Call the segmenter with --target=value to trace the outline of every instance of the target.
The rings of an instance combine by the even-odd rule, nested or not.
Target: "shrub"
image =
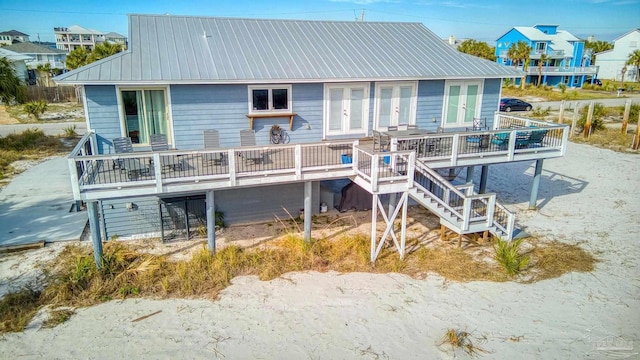
[[[78,135],[76,131],[76,125],[70,125],[70,126],[63,128],[63,131],[64,137],[72,138]]]
[[[591,123],[591,127],[592,131],[600,130],[604,130],[604,118],[606,115],[606,109],[602,103],[594,103],[594,109]],[[580,126],[583,130],[587,119],[589,106],[585,105],[580,111],[580,117],[577,122],[578,126]]]
[[[630,112],[628,122],[631,123],[636,123],[638,122],[638,118],[640,115],[640,104],[636,103],[632,103],[630,108]]]
[[[33,101],[29,102],[24,105],[24,111],[38,120],[39,120],[41,115],[46,111],[47,107],[47,103],[43,100],[38,100],[40,101]]]
[[[525,269],[530,259],[528,255],[523,255],[520,251],[520,247],[522,243],[523,239],[519,239],[510,242],[498,240],[494,247],[495,251],[495,257],[497,261],[505,270],[510,275],[514,275]]]
[[[558,87],[563,95],[566,91],[567,87],[567,85],[563,83],[560,83],[559,85],[558,83]]]
[[[537,117],[544,117],[549,115],[551,110],[551,107],[547,107],[547,109],[543,109],[539,106],[536,106],[536,108],[534,108],[532,112],[532,116]]]

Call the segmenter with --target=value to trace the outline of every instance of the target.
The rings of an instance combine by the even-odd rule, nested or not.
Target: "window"
[[[545,53],[546,49],[546,43],[544,42],[540,42],[536,43],[536,53],[540,54]]]
[[[165,89],[122,89],[120,92],[122,115],[123,113],[124,135],[130,137],[133,144],[149,144],[150,135],[157,134],[165,134],[170,140],[169,131],[170,128],[167,113]]]
[[[458,127],[473,125],[473,119],[480,116],[483,90],[483,80],[470,80],[468,81],[447,81],[445,84],[445,92],[443,108],[442,123],[442,127]]]
[[[417,98],[416,94],[417,82],[400,82],[396,83],[388,82],[377,82],[375,86],[375,129],[385,130],[389,125],[410,124],[415,124],[416,116]]]
[[[249,86],[249,113],[264,113],[268,112],[279,113],[289,113],[292,111],[291,90],[291,85],[284,85],[280,86]]]

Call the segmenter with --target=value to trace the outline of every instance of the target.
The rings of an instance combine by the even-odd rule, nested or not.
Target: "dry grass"
[[[592,271],[596,260],[579,247],[558,242],[534,243],[530,248],[531,264],[517,277],[509,276],[492,257],[494,251],[491,244],[472,246],[468,249],[459,248],[454,244],[441,242],[436,246],[422,246],[413,238],[407,242],[407,249],[414,249],[402,261],[393,247],[383,248],[375,263],[369,262],[370,242],[368,235],[360,234],[343,236],[332,240],[322,239],[306,243],[297,233],[288,233],[264,247],[251,249],[229,246],[212,255],[204,246],[187,260],[170,261],[164,256],[145,253],[125,243],[113,241],[105,243],[101,270],[95,268],[91,248],[74,245],[66,247],[48,267],[47,285],[41,293],[25,292],[8,295],[0,301],[0,332],[20,331],[34,315],[38,307],[48,305],[55,309],[61,308],[89,306],[109,300],[133,297],[179,298],[200,298],[215,299],[222,290],[229,286],[234,277],[253,274],[263,280],[270,280],[292,271],[396,273],[422,278],[429,273],[436,273],[453,281],[508,281],[531,282],[560,276],[570,271]],[[60,313],[53,316],[51,326],[68,319],[71,313]]]
[[[0,136],[0,179],[7,177],[11,171],[11,163],[24,159],[36,159],[68,152],[70,149],[63,144],[57,137],[49,136],[45,135],[42,130],[34,129],[30,129],[20,133],[14,134],[10,134],[4,137]]]
[[[583,143],[593,145],[598,147],[605,148],[620,152],[632,152],[639,153],[631,149],[633,138],[633,134],[627,133],[623,135],[619,129],[605,129],[592,133],[590,137],[585,139],[582,134],[576,135],[570,140],[577,143]]]
[[[521,90],[519,87],[502,87],[502,97],[515,97],[519,98],[532,97],[546,99],[546,101],[577,100],[586,100],[608,98],[612,98],[617,97],[615,93],[600,91],[585,91],[581,89],[568,89],[564,92],[554,90],[550,87],[539,87],[531,86]]]
[[[455,352],[457,350],[462,350],[471,357],[476,356],[482,353],[487,353],[487,351],[481,348],[473,343],[471,334],[467,332],[462,330],[452,329],[448,329],[441,339],[439,346],[446,345],[451,346],[451,350]]]

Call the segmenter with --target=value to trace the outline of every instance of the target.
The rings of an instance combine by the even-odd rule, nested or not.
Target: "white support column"
[[[153,154],[153,158],[154,172],[156,184],[156,191],[159,195],[163,192],[162,173],[162,164],[160,158],[160,154],[156,152],[156,153]]]
[[[302,179],[302,149],[300,144],[296,144],[295,149],[294,147],[295,171],[297,181]]]
[[[311,242],[312,214],[312,181],[308,181],[304,183],[304,238],[305,242]]]
[[[235,186],[236,184],[236,161],[235,157],[236,153],[235,153],[234,149],[229,149],[228,152],[228,164],[229,178],[230,186]]]
[[[92,240],[94,256],[94,260],[97,268],[100,269],[102,266],[103,249],[102,247],[101,234],[98,215],[98,201],[90,201],[87,205],[90,229]]]
[[[215,218],[215,209],[214,190],[208,190],[206,193],[206,212],[207,234],[207,246],[210,253],[215,253],[216,249]]]
[[[403,203],[401,227],[401,239],[399,252],[400,254],[400,259],[404,259],[405,254],[406,242],[406,233],[407,219],[408,197],[408,192],[404,192],[402,201]]]
[[[378,205],[377,207],[378,199],[378,195],[373,193],[372,200],[372,228],[371,232],[370,261],[374,262],[376,257],[376,253],[375,248],[376,250],[377,236],[377,217]]]
[[[390,193],[389,196],[388,213],[391,214],[395,211],[395,209],[397,202],[397,193]]]

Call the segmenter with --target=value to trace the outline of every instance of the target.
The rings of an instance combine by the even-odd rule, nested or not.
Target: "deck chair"
[[[473,144],[484,148],[488,147],[489,140],[487,135],[481,136],[483,135],[469,135],[465,137],[466,145]],[[486,122],[485,118],[473,118],[472,128],[467,127],[466,130],[468,132],[476,132],[489,130],[486,126]]]
[[[255,130],[251,129],[240,130],[240,143],[242,147],[250,146],[256,146]],[[249,150],[240,152],[240,155],[245,161],[255,163],[263,161],[263,157],[264,155],[261,150]]]
[[[127,153],[133,153],[134,151],[132,146],[132,142],[130,137],[119,137],[121,138],[116,138],[112,140],[113,147],[116,154]],[[112,167],[114,169],[118,168],[124,171],[124,164],[123,159],[118,159],[113,162]]]
[[[528,141],[528,147],[543,147],[542,143],[547,133],[547,130],[535,130],[537,131],[532,131]]]
[[[203,141],[205,150],[215,150],[220,149],[220,141],[219,132],[216,130],[203,130]],[[206,153],[202,154],[202,161],[210,162],[216,165],[220,165],[225,162],[225,158],[223,153]]]
[[[378,131],[374,130],[373,131],[373,139],[374,141],[373,146],[373,150],[376,151],[384,151],[389,149],[390,141],[389,136],[383,135]]]
[[[160,151],[169,151],[169,146],[167,136],[164,134],[152,134],[150,137],[151,148],[153,152]],[[162,169],[167,168],[171,168],[174,170],[182,169],[183,167],[182,162],[178,161],[172,156],[164,155],[160,155],[160,160]]]

